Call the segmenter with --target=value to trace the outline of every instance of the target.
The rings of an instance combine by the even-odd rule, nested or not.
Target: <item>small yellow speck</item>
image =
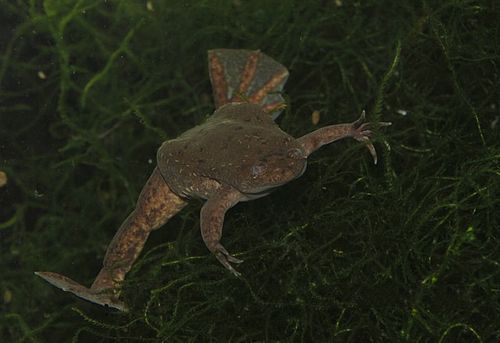
[[[316,110],[312,112],[311,116],[311,120],[313,125],[317,125],[319,123],[320,119],[320,112],[317,110]]]
[[[153,10],[154,12],[154,9],[152,1],[148,1],[147,0],[146,5],[147,10],[152,12]]]
[[[38,71],[37,75],[40,79],[45,80],[47,77],[45,73],[43,72],[45,71],[40,71],[42,70]]]
[[[8,289],[4,291],[3,298],[3,302],[6,304],[10,303],[12,299],[12,292]]]
[[[476,239],[474,227],[471,226],[470,225],[466,231],[465,237],[466,241],[472,241]]]
[[[0,171],[0,187],[4,187],[2,186],[6,185],[7,181],[7,175],[4,171]]]

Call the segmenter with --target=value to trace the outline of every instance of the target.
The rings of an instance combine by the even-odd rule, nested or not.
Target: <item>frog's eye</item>
[[[287,153],[289,158],[296,159],[300,159],[304,158],[304,153],[301,149],[297,148],[293,148],[289,150],[288,151]]]
[[[263,174],[266,169],[266,164],[263,162],[259,162],[259,163],[252,166],[251,169],[251,175],[254,179]]]

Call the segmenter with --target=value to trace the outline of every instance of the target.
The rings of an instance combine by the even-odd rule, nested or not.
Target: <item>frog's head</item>
[[[307,163],[307,157],[304,151],[298,147],[294,147],[277,154],[273,154],[262,156],[250,165],[246,167],[247,176],[238,188],[243,192],[250,195],[255,194],[267,193],[274,188],[289,182],[296,178],[300,177],[305,171]]]

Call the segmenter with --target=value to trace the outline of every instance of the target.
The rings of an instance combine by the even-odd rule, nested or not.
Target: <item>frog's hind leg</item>
[[[62,275],[50,272],[36,272],[35,274],[41,277],[53,285],[61,289],[72,293],[84,299],[102,305],[106,305],[124,311],[126,310],[126,305],[119,299],[121,284],[140,253],[151,231],[160,227],[185,206],[186,202],[174,193],[170,189],[163,179],[158,169],[155,169],[141,192],[135,209],[122,224],[112,240],[107,250],[101,270],[89,289]]]
[[[285,102],[283,98],[280,94],[288,77],[288,70],[282,65],[273,59],[257,50],[221,49],[208,50],[210,81],[211,79],[216,109],[230,102],[249,102],[261,105],[265,111],[271,114],[274,120],[279,115],[285,106]]]

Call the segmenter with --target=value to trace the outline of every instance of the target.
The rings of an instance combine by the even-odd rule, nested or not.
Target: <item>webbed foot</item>
[[[373,158],[375,164],[377,164],[377,154],[375,148],[372,143],[370,139],[373,133],[371,129],[375,124],[370,122],[365,123],[365,111],[363,110],[360,117],[356,121],[352,123],[352,137],[357,140],[365,144],[369,150]],[[377,126],[383,127],[392,125],[392,122],[379,122]]]
[[[285,107],[285,101],[280,93],[288,77],[288,70],[282,65],[270,57],[262,53],[258,50],[226,49],[214,49],[208,51],[209,67],[209,73],[214,95],[214,100],[216,108],[232,102],[248,102],[258,104],[262,106],[263,110],[271,115],[275,120]]]
[[[128,311],[126,304],[120,300],[118,298],[115,294],[115,290],[109,289],[95,289],[88,288],[65,276],[51,272],[35,272],[35,274],[56,287],[73,294],[83,299],[101,305],[117,309],[124,312]]]

